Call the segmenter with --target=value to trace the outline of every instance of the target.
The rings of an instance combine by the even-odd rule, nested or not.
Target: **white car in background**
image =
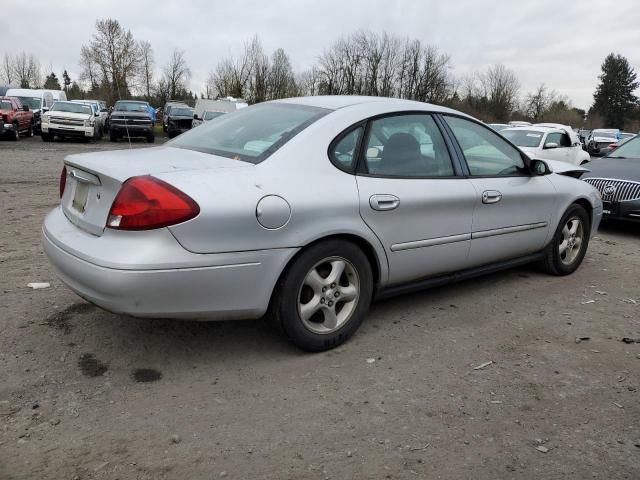
[[[540,124],[530,126],[505,129],[499,132],[517,146],[531,158],[560,161],[576,165],[581,165],[590,161],[590,155],[582,149],[581,143],[576,133],[569,127],[556,124]]]

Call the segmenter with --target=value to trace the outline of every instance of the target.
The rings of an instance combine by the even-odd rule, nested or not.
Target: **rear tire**
[[[351,337],[359,327],[367,313],[373,294],[373,278],[371,266],[366,256],[356,245],[344,240],[328,240],[311,246],[302,252],[288,267],[277,284],[271,306],[271,314],[276,324],[290,341],[302,349],[311,352],[318,352],[333,348],[341,344]]]
[[[586,253],[589,241],[590,227],[590,221],[589,216],[585,208],[577,204],[572,204],[563,216],[559,223],[553,238],[545,253],[545,258],[541,261],[540,265],[543,271],[550,274],[558,276],[562,276],[571,274],[579,267],[583,260]]]

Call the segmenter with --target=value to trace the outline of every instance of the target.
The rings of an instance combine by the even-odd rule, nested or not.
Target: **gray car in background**
[[[338,346],[353,334],[363,321],[372,299],[463,279],[534,261],[552,275],[568,275],[578,268],[602,216],[602,203],[596,188],[575,178],[586,169],[566,163],[531,159],[486,125],[458,111],[418,102],[373,97],[321,96],[267,102],[233,112],[190,131],[158,148],[91,153],[67,156],[61,178],[61,204],[46,216],[43,228],[44,249],[61,279],[82,297],[110,311],[141,317],[220,319],[257,318],[267,313],[293,343],[311,352]]]

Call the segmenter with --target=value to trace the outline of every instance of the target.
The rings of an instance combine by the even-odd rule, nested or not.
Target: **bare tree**
[[[89,79],[92,85],[101,84],[108,84],[111,91],[109,100],[113,101],[119,98],[126,97],[135,86],[135,81],[140,72],[141,64],[141,56],[138,44],[129,30],[125,30],[120,24],[118,20],[112,19],[96,20],[96,30],[89,45],[82,47],[81,54],[82,78]]]
[[[42,77],[40,63],[32,54],[27,55],[24,51],[15,56],[12,63],[13,77],[17,83],[19,83],[21,88],[38,88],[42,83]]]
[[[191,72],[187,64],[184,51],[175,49],[168,63],[164,69],[164,78],[167,84],[169,94],[170,98],[176,98],[179,92],[185,89],[188,82],[191,76]]]
[[[553,102],[557,99],[557,93],[553,90],[549,90],[543,83],[538,86],[534,92],[528,94],[525,99],[524,108],[525,113],[534,120],[540,120]]]
[[[517,105],[520,85],[515,73],[500,64],[489,67],[484,73],[479,74],[480,83],[482,90],[482,94],[486,101],[485,107],[488,113],[497,119],[508,119]]]
[[[139,44],[139,49],[141,58],[140,81],[144,93],[148,100],[151,96],[151,92],[153,85],[153,73],[155,62],[153,49],[150,42],[146,41],[141,41]]]
[[[312,96],[320,94],[321,78],[319,67],[313,66],[311,68],[297,75],[296,83],[299,90],[300,94]]]
[[[5,53],[2,60],[2,71],[1,69],[2,76],[2,80],[9,86],[13,85],[14,78],[14,74],[13,61],[9,54]]]
[[[270,99],[284,98],[297,95],[298,91],[296,84],[294,75],[289,58],[283,49],[279,48],[272,54],[271,66],[269,74],[269,90],[268,95]]]

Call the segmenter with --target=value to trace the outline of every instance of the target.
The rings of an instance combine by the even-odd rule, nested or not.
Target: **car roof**
[[[334,95],[332,96],[317,96],[297,97],[275,100],[273,102],[303,105],[334,110],[357,105],[377,103],[386,103],[401,110],[409,110],[413,107],[417,110],[428,110],[434,112],[448,112],[463,115],[462,113],[448,108],[422,102],[394,98],[370,96]]]
[[[567,133],[563,130],[558,128],[553,127],[537,126],[513,126],[502,131],[530,131],[542,133]]]

